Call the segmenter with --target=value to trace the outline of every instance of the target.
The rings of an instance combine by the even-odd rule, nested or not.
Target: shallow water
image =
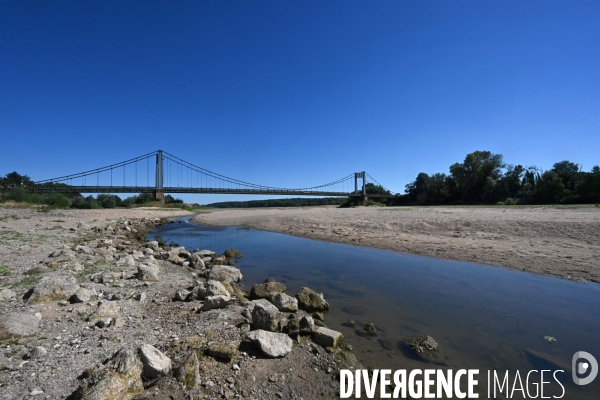
[[[481,394],[487,384],[487,370],[526,372],[533,369],[565,370],[557,375],[566,392],[564,399],[596,399],[600,393],[600,376],[588,386],[574,386],[571,376],[571,358],[576,351],[587,351],[600,360],[600,285],[592,283],[584,284],[489,266],[423,257],[383,250],[317,241],[242,227],[206,227],[193,224],[181,219],[182,223],[169,224],[157,229],[148,238],[177,243],[189,249],[208,249],[220,253],[229,248],[236,248],[245,255],[237,263],[244,276],[243,284],[246,289],[270,276],[287,285],[287,294],[293,295],[302,285],[323,293],[332,307],[325,323],[328,327],[342,332],[365,367],[397,369],[431,368],[454,369],[479,368]],[[439,350],[421,355],[413,352],[408,345],[415,336],[430,335],[439,343]],[[368,322],[373,322],[378,330],[378,336],[366,337],[356,331]],[[554,383],[544,395],[561,394],[560,387]],[[356,322],[355,328],[344,325],[349,318]],[[544,341],[544,335],[556,338],[554,342]],[[555,382],[550,374],[544,379]],[[520,398],[520,391],[512,398]]]

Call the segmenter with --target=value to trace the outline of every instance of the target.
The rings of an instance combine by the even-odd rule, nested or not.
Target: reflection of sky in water
[[[268,277],[272,277],[286,284],[291,295],[304,285],[324,294],[333,309],[325,321],[328,327],[341,331],[353,346],[358,357],[368,367],[397,369],[404,368],[427,368],[427,364],[439,365],[443,368],[480,368],[482,375],[487,369],[525,371],[558,366],[566,372],[558,377],[567,388],[566,398],[595,398],[600,388],[600,377],[591,385],[579,388],[572,384],[570,368],[571,358],[576,351],[586,351],[600,358],[600,284],[583,284],[504,269],[467,263],[429,258],[375,249],[316,241],[240,227],[203,227],[186,222],[162,226],[148,238],[159,238],[182,245],[191,250],[196,248],[213,250],[219,254],[229,248],[236,248],[244,254],[236,266],[242,270],[246,289]],[[440,351],[422,357],[412,352],[406,344],[417,335],[432,335],[440,345]],[[357,335],[355,329],[341,324],[352,318],[359,327],[372,321],[380,331],[377,337],[367,338]],[[555,337],[558,341],[550,343],[543,340],[546,335]]]

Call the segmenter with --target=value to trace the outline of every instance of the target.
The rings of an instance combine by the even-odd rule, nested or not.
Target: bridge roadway
[[[185,193],[194,194],[237,194],[260,195],[312,196],[343,197],[363,197],[362,192],[339,192],[269,188],[259,189],[209,188],[164,187],[160,192],[167,194]],[[63,193],[156,193],[156,187],[141,186],[81,186],[59,185],[39,185],[27,188],[32,192],[39,193],[50,193],[52,192]],[[366,193],[366,197],[371,198],[390,198],[394,196],[382,194]],[[13,188],[0,188],[0,192],[8,192]]]

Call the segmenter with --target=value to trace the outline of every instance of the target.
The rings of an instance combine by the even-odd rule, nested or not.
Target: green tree
[[[579,165],[573,163],[565,160],[554,164],[552,170],[552,171],[556,172],[561,179],[564,185],[566,190],[570,192],[574,192],[577,182],[580,170]]]
[[[478,202],[483,200],[484,186],[489,193],[491,184],[501,177],[501,169],[504,167],[502,154],[493,154],[488,151],[476,151],[467,155],[463,163],[456,163],[450,166],[450,172],[456,183],[457,188],[463,200],[469,202]]]
[[[559,203],[561,200],[567,193],[562,179],[558,173],[552,170],[543,172],[542,176],[538,175],[534,192],[534,200],[538,203]]]
[[[29,186],[33,184],[32,180],[26,175],[22,175],[14,171],[13,172],[6,174],[4,178],[0,178],[0,184],[5,185],[13,185],[18,186],[22,185]]]

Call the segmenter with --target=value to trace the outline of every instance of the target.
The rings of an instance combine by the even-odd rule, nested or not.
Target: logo
[[[589,353],[583,351],[579,351],[573,355],[572,362],[572,375],[574,383],[578,385],[586,385],[592,382],[596,377],[598,373],[598,364],[596,359]],[[585,375],[588,374],[587,377],[579,377]]]

